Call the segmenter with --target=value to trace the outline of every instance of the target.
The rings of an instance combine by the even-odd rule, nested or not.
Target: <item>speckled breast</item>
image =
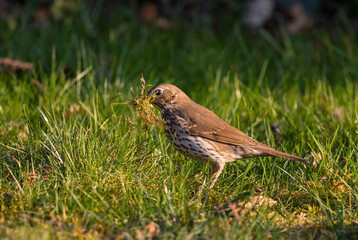
[[[211,145],[206,141],[199,137],[189,135],[188,131],[185,128],[187,123],[181,118],[176,115],[174,111],[164,110],[162,116],[165,121],[164,128],[165,133],[170,142],[173,144],[175,149],[186,156],[201,161],[207,161],[214,160],[212,154],[207,150],[215,152]]]
[[[188,129],[188,124],[184,119],[180,117],[180,114],[176,114],[176,112],[168,109],[166,109],[162,112],[162,116],[165,121],[164,128],[165,133],[170,142],[173,144],[175,149],[186,156],[204,162],[208,160],[213,163],[222,161],[226,162],[230,162],[247,157],[252,157],[253,155],[251,149],[240,146],[236,146],[228,144],[221,143],[197,136],[191,136],[186,129]]]

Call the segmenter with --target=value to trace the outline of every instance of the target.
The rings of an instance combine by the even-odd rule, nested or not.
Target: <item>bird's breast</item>
[[[232,146],[220,143],[198,136],[194,136],[190,135],[188,130],[190,127],[188,122],[178,114],[175,114],[175,111],[167,109],[162,112],[162,117],[165,121],[164,125],[164,130],[167,137],[169,141],[173,144],[175,149],[184,155],[191,158],[201,161],[209,161],[213,162],[222,161],[226,162],[233,161],[236,159],[240,159],[242,155],[241,149],[236,149]]]

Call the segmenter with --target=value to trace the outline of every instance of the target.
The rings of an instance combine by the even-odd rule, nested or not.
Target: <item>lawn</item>
[[[38,21],[25,14],[0,23],[0,56],[32,63],[33,70],[13,72],[10,68],[1,68],[0,85],[0,238],[19,239],[98,239],[174,239],[278,239],[346,239],[358,237],[358,43],[355,32],[343,16],[337,21],[335,29],[314,29],[301,34],[289,35],[284,29],[249,31],[239,21],[217,27],[214,31],[210,26],[185,23],[173,23],[171,29],[163,29],[126,15],[105,22],[97,11],[90,13],[82,6],[74,16]],[[312,164],[306,165],[277,157],[263,157],[238,161],[227,164],[215,187],[210,191],[210,165],[196,162],[177,153],[167,140],[159,124],[148,125],[144,123],[129,103],[140,91],[142,74],[147,84],[172,83],[179,87],[196,102],[210,109],[232,125],[258,140],[279,150],[307,158]]]

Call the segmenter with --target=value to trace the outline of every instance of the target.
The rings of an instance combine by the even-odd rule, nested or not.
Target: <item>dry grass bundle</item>
[[[152,85],[146,83],[146,82],[142,75],[142,78],[140,79],[141,85],[140,92],[139,96],[135,97],[131,102],[132,106],[134,106],[136,111],[144,123],[144,124],[149,126],[153,124],[162,124],[165,122],[161,118],[156,115],[151,104],[151,100],[152,101],[154,96],[147,96],[146,92],[146,88],[150,87]]]

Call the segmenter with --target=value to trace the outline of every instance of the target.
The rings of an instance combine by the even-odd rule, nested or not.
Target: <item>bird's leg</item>
[[[212,164],[211,163],[212,169],[211,176],[214,175],[215,175],[213,179],[211,184],[210,185],[210,189],[212,189],[214,187],[215,183],[217,180],[223,169],[225,165],[225,163],[221,162],[216,162]]]

